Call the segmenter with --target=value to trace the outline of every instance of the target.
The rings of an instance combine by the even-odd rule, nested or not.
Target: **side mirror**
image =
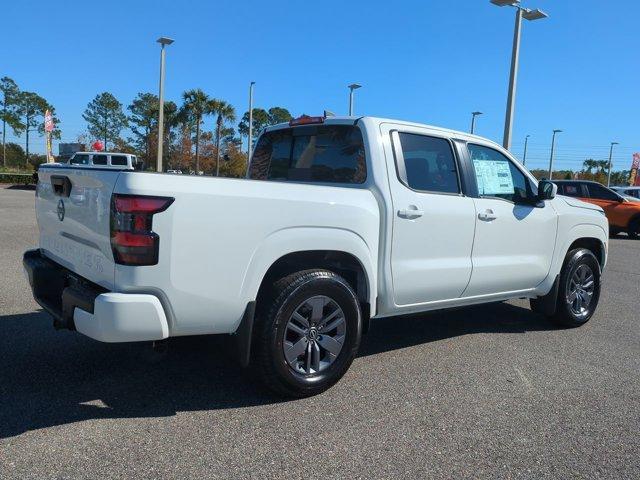
[[[139,171],[144,171],[145,169],[145,165],[144,161],[140,160],[137,160],[136,164],[134,166],[134,170]]]
[[[557,185],[552,182],[548,180],[541,180],[538,185],[538,193],[537,197],[539,201],[550,200],[556,197],[557,191]]]

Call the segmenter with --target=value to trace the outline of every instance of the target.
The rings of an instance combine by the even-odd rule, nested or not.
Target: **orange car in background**
[[[553,181],[558,187],[558,194],[577,198],[586,202],[592,203],[602,207],[607,217],[610,228],[610,233],[614,235],[621,232],[626,232],[632,238],[637,238],[640,234],[640,202],[627,199],[610,189],[597,182],[582,180],[555,180]]]

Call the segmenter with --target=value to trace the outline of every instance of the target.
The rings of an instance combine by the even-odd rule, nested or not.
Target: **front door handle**
[[[488,209],[478,214],[478,218],[483,221],[491,221],[496,219],[497,215],[490,209]]]
[[[398,216],[402,218],[409,219],[413,219],[421,217],[424,213],[423,211],[419,209],[414,205],[410,205],[407,209],[402,209],[398,211]]]

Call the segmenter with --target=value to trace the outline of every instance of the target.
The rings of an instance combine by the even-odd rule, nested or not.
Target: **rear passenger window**
[[[88,165],[89,161],[89,155],[83,154],[77,154],[70,160],[70,164],[81,165]]]
[[[267,132],[260,137],[251,161],[250,172],[250,179],[331,183],[363,183],[366,178],[366,166],[363,139],[359,128],[351,125],[335,125],[317,126],[313,125]]]
[[[120,166],[125,166],[128,164],[127,161],[127,157],[122,155],[112,155],[111,158],[111,165]]]
[[[105,155],[94,155],[93,158],[93,164],[96,165],[107,165],[107,156]]]
[[[443,193],[460,193],[456,165],[451,146],[447,139],[407,133],[398,133],[404,162],[404,172],[399,164],[399,173],[402,181],[413,190]]]

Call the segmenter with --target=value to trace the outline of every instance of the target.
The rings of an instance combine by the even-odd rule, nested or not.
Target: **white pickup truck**
[[[502,147],[478,136],[414,123],[366,117],[304,117],[266,129],[258,140],[246,179],[182,176],[69,165],[41,165],[36,194],[39,247],[24,254],[24,265],[36,301],[53,316],[56,327],[71,328],[102,342],[156,341],[183,335],[235,334],[242,364],[249,365],[269,387],[287,396],[307,396],[322,392],[339,380],[351,364],[371,319],[519,298],[531,298],[531,308],[568,327],[578,326],[590,320],[599,300],[601,272],[607,259],[608,223],[600,207],[556,195],[556,186],[547,180],[539,182]]]

